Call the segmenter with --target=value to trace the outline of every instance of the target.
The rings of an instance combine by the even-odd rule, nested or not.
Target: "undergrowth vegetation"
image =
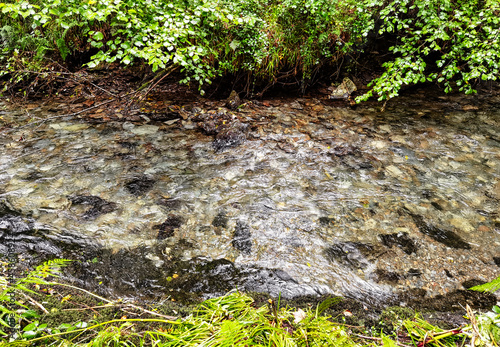
[[[68,260],[53,260],[45,263],[18,280],[12,281],[0,275],[0,346],[25,346],[29,345],[52,346],[272,346],[370,346],[374,345],[395,346],[454,346],[458,345],[483,346],[499,345],[500,339],[500,308],[495,306],[491,312],[476,315],[467,306],[467,314],[471,324],[449,330],[444,330],[432,325],[417,314],[409,319],[407,315],[392,314],[393,334],[387,335],[375,328],[355,327],[333,322],[325,313],[329,307],[339,302],[340,298],[329,298],[318,305],[305,310],[281,306],[280,300],[269,299],[265,305],[257,306],[251,297],[235,290],[224,296],[205,300],[189,316],[176,318],[130,304],[126,305],[120,300],[112,301],[71,285],[55,282],[61,268],[68,264]],[[87,319],[64,322],[54,326],[50,316],[63,311],[87,312]],[[79,304],[74,308],[65,308],[77,295],[90,297],[95,300],[95,304]],[[112,307],[116,308],[114,316],[103,318],[97,311]],[[79,292],[65,295],[56,289],[61,286]],[[138,308],[142,313],[135,318],[126,317],[133,314],[125,309]],[[496,289],[495,285],[488,284],[480,289],[485,290]],[[47,306],[51,302],[55,305]]]
[[[87,1],[63,0],[17,0],[0,3],[0,45],[2,49],[1,74],[11,79],[6,86],[21,80],[30,72],[40,72],[47,63],[46,58],[62,61],[75,61],[90,68],[103,68],[115,62],[125,66],[136,63],[150,66],[153,71],[168,73],[174,70],[182,73],[181,81],[197,87],[202,94],[207,86],[220,76],[230,78],[250,96],[259,95],[271,86],[296,85],[303,90],[320,79],[331,81],[346,74],[360,72],[356,62],[362,53],[369,54],[377,47],[386,57],[373,60],[371,70],[382,64],[385,71],[369,84],[370,89],[358,101],[374,96],[382,100],[397,96],[400,89],[407,85],[426,82],[440,83],[448,93],[455,85],[465,93],[474,93],[474,83],[483,80],[493,81],[498,78],[500,55],[499,51],[500,5],[497,0],[431,0],[425,1],[403,0],[386,1],[380,0],[177,0],[163,1],[137,0],[91,0]]]

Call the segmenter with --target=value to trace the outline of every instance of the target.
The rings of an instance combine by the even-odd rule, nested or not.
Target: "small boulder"
[[[341,84],[337,87],[330,87],[329,89],[331,92],[329,98],[330,99],[338,100],[341,99],[348,99],[351,93],[352,94],[355,90],[356,92],[357,88],[355,84],[350,79],[346,77]]]
[[[228,98],[225,105],[228,109],[232,110],[236,110],[241,104],[241,100],[237,92],[233,90],[232,90],[229,97]]]

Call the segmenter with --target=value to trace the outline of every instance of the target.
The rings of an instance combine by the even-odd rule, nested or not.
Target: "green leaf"
[[[75,324],[75,327],[79,329],[83,329],[87,327],[88,326],[87,322],[79,322]]]
[[[384,335],[382,338],[383,346],[386,347],[397,347],[397,346],[396,342],[391,339],[387,336]]]
[[[482,292],[494,292],[500,289],[500,277],[497,278],[487,283],[469,288],[470,290]]]
[[[27,310],[21,314],[21,316],[27,319],[35,318],[39,318],[40,316],[36,311],[32,310]]]
[[[38,322],[39,321],[35,321],[35,322],[29,324],[23,328],[23,331],[28,331],[37,330]]]
[[[99,31],[98,31],[94,33],[93,38],[94,39],[98,41],[101,41],[104,37],[103,33]]]
[[[38,331],[34,330],[29,330],[31,331],[26,331],[22,334],[23,338],[30,339],[36,337],[38,333]]]

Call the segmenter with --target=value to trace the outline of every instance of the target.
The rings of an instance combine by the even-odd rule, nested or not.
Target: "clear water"
[[[500,108],[489,105],[465,112],[457,100],[429,103],[424,100],[402,99],[383,113],[367,107],[354,110],[326,106],[315,100],[299,100],[268,107],[248,107],[238,114],[252,124],[244,144],[217,153],[212,146],[213,138],[193,129],[189,122],[153,125],[112,122],[97,125],[78,120],[55,119],[16,130],[3,129],[0,138],[0,198],[18,211],[30,216],[55,234],[66,231],[90,238],[113,250],[160,244],[165,257],[181,239],[193,244],[182,252],[183,260],[201,256],[211,259],[227,259],[239,266],[248,265],[283,270],[297,283],[320,293],[347,294],[362,297],[367,294],[383,298],[408,288],[423,288],[431,294],[445,293],[461,287],[463,281],[471,279],[490,280],[499,275],[500,239]],[[89,204],[75,203],[75,196],[95,196],[115,205],[92,215]],[[170,218],[180,220],[169,235],[159,240],[159,226]],[[233,236],[243,229],[251,234],[244,247],[235,247]],[[22,113],[3,110],[2,117],[5,122],[25,117]],[[146,178],[150,186],[134,191],[130,184]],[[32,114],[54,116],[44,107],[32,109]]]

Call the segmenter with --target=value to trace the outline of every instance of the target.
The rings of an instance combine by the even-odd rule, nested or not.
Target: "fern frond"
[[[487,283],[481,285],[475,286],[469,289],[472,290],[482,292],[494,292],[500,289],[500,277],[497,278]]]
[[[61,268],[67,266],[71,260],[65,259],[56,259],[52,260],[49,260],[38,266],[33,270],[25,277],[20,279],[16,282],[16,286],[24,284],[49,284],[45,279],[50,276],[55,277],[59,277],[59,275]]]

